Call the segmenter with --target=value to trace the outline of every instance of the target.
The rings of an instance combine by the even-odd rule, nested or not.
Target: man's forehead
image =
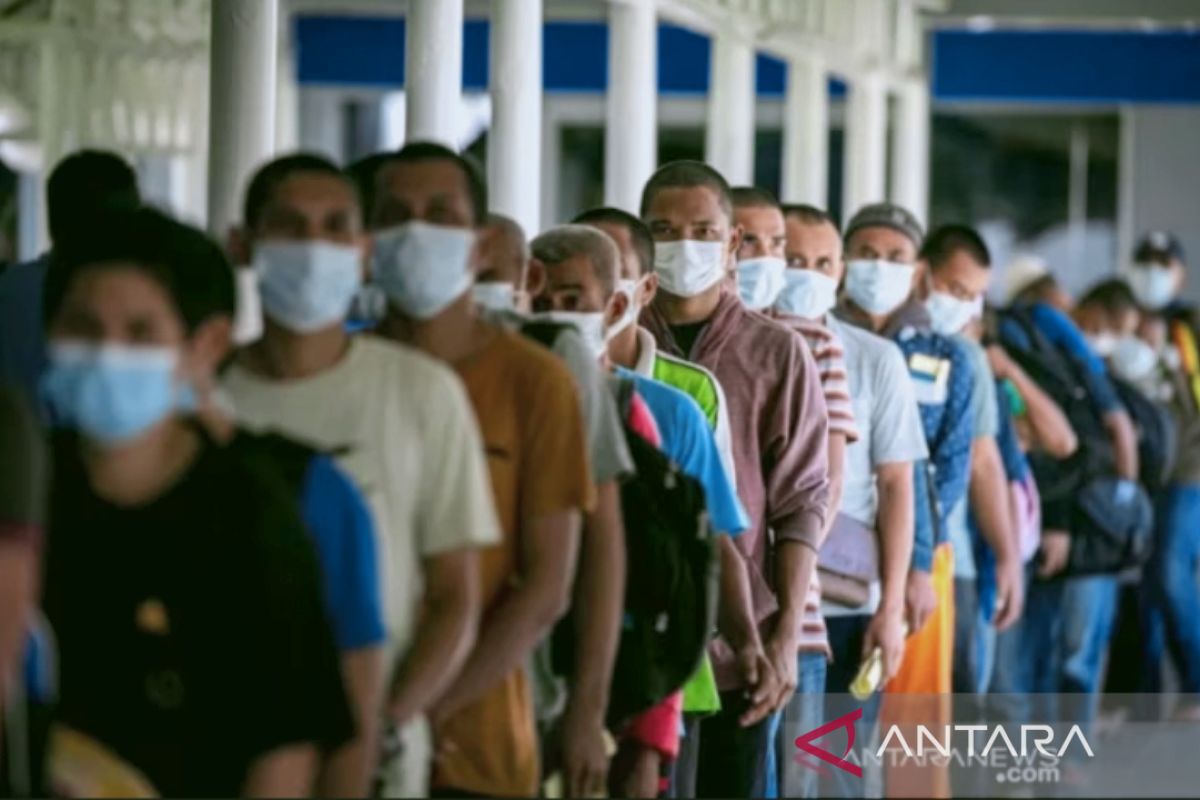
[[[546,271],[550,282],[555,284],[582,285],[593,273],[592,264],[588,256],[584,254],[573,254],[557,264],[546,264]]]
[[[793,216],[787,218],[787,228],[789,244],[798,247],[829,249],[835,251],[841,248],[842,244],[840,234],[832,223],[826,220],[811,222]]]
[[[786,229],[785,219],[780,209],[770,206],[760,205],[745,206],[735,209],[735,219],[738,224],[747,227],[752,226],[757,229],[775,231],[782,234]]]
[[[662,188],[655,193],[650,204],[648,215],[649,219],[672,217],[702,218],[711,222],[728,221],[727,214],[723,211],[718,193],[712,187],[701,185],[695,186],[676,186]]]
[[[326,173],[309,171],[296,173],[285,178],[276,188],[272,195],[271,200],[274,205],[284,205],[294,202],[303,202],[322,201],[332,205],[344,204],[348,207],[357,207],[358,201],[356,193],[348,181],[339,176]]]
[[[393,193],[412,193],[423,192],[443,194],[468,193],[467,180],[459,166],[449,159],[441,158],[432,158],[413,161],[393,161],[386,164],[379,171],[378,182],[381,187]]]
[[[862,228],[854,232],[849,243],[858,246],[864,246],[869,245],[877,249],[896,250],[909,249],[914,251],[918,248],[907,235],[890,227],[877,225]]]

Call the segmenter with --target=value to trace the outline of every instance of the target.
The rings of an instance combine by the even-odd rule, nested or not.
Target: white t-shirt
[[[870,527],[875,528],[878,507],[878,495],[875,471],[877,466],[890,463],[917,461],[929,457],[916,397],[903,355],[893,342],[828,315],[825,322],[842,340],[855,420],[860,438],[846,447],[840,512]],[[855,609],[825,602],[822,609],[827,616],[873,613],[879,602],[879,586],[877,581],[871,588],[871,598],[865,606]]]

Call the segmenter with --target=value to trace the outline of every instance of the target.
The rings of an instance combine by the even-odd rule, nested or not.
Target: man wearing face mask
[[[829,598],[822,603],[833,658],[826,671],[825,719],[833,719],[851,710],[837,700],[845,697],[863,659],[879,646],[882,655],[885,680],[898,669],[904,650],[903,624],[906,588],[913,547],[913,463],[928,457],[915,396],[901,352],[890,341],[839,320],[832,312],[845,268],[841,233],[828,213],[810,206],[785,206],[787,237],[785,287],[775,303],[774,313],[788,325],[805,320],[835,332],[843,344],[848,385],[853,399],[854,423],[862,438],[846,446],[843,495],[838,514],[871,530],[878,540],[879,570],[864,603],[853,607]],[[793,762],[794,744],[783,727],[777,745],[782,772],[782,796],[799,796],[811,771]],[[857,731],[867,741],[878,712],[878,693],[861,705],[864,713]],[[822,794],[850,794],[855,787],[824,784]]]
[[[375,278],[388,297],[389,311],[378,331],[385,337],[413,345],[451,366],[463,381],[482,431],[502,533],[501,545],[486,552],[481,571],[484,614],[480,637],[462,670],[432,712],[440,749],[433,784],[438,791],[528,797],[538,789],[537,736],[524,664],[569,606],[582,514],[595,506],[578,392],[569,371],[553,354],[517,333],[486,321],[479,315],[471,291],[478,268],[477,238],[487,216],[486,187],[473,162],[438,144],[412,142],[391,156],[379,170],[374,218]]]
[[[633,382],[635,390],[646,402],[659,428],[663,452],[703,486],[713,528],[723,534],[720,541],[733,557],[722,560],[733,567],[725,572],[723,587],[731,602],[722,603],[721,627],[729,633],[730,640],[762,659],[761,644],[753,621],[745,579],[736,550],[728,545],[729,537],[742,533],[748,523],[732,484],[724,470],[710,429],[698,405],[685,392],[617,365],[615,375]],[[548,307],[557,319],[571,321],[603,338],[607,345],[599,360],[603,365],[611,364],[609,352],[617,338],[634,326],[637,308],[618,277],[621,260],[618,249],[606,234],[592,227],[574,224],[551,229],[533,242],[533,257],[545,268],[546,283],[537,305]],[[657,748],[666,761],[678,754],[673,729],[670,748]],[[635,721],[633,735],[649,746],[649,737],[639,736],[641,727]],[[690,686],[690,691],[715,691],[714,684],[708,687]],[[676,710],[673,728],[678,728],[678,714]]]
[[[641,215],[655,239],[655,271],[660,289],[641,320],[663,350],[710,368],[725,390],[728,401],[739,493],[752,525],[737,541],[749,569],[755,611],[764,634],[768,659],[784,680],[773,707],[781,710],[795,692],[797,659],[807,593],[830,510],[827,453],[828,418],[816,365],[802,337],[745,307],[726,285],[742,236],[734,222],[731,189],[721,175],[704,163],[681,161],[662,166],[648,182],[642,194]],[[698,787],[699,796],[743,796],[765,790],[759,786],[770,741],[769,719],[756,720],[746,688],[757,683],[757,675],[735,659],[727,643],[718,639],[712,649],[723,711],[701,723]]]
[[[539,322],[543,329],[552,327],[552,351],[566,364],[578,385],[588,442],[588,455],[596,490],[596,506],[585,515],[581,534],[579,562],[572,603],[576,628],[576,667],[568,682],[554,672],[549,640],[538,649],[531,672],[535,708],[543,738],[556,736],[566,794],[583,797],[604,786],[609,760],[601,732],[613,670],[624,599],[626,558],[618,482],[635,470],[624,435],[617,401],[596,361],[594,349],[588,346],[574,326]],[[473,299],[488,319],[518,331],[530,323],[530,297],[540,292],[545,280],[543,265],[531,261],[525,235],[519,224],[503,215],[489,213],[481,241],[478,279],[473,288]],[[560,765],[543,761],[543,773],[550,774]]]
[[[312,155],[285,156],[262,167],[251,181],[246,198],[243,229],[235,236],[234,251],[259,274],[265,322],[263,337],[241,353],[224,378],[223,387],[233,401],[239,422],[256,431],[278,431],[339,455],[339,461],[366,496],[375,522],[388,629],[386,673],[391,682],[382,716],[391,728],[381,771],[387,791],[418,795],[427,791],[431,743],[425,714],[447,688],[474,640],[480,606],[476,582],[478,550],[497,541],[498,527],[488,488],[481,442],[466,396],[452,372],[421,354],[371,337],[349,337],[342,323],[361,282],[367,246],[355,189],[333,164]]]
[[[198,388],[209,382],[228,351],[234,298],[233,271],[217,246],[202,234],[148,209],[97,218],[88,235],[58,248],[46,280],[45,305],[50,362],[41,387],[61,431],[56,434],[43,608],[55,632],[61,669],[57,722],[101,743],[142,775],[161,796],[304,796],[311,793],[319,754],[348,740],[354,731],[331,634],[321,603],[317,562],[294,503],[274,467],[214,442],[194,420]]]
[[[1166,318],[1167,328],[1166,360],[1173,366],[1171,406],[1179,428],[1177,459],[1171,482],[1159,502],[1156,517],[1157,533],[1154,551],[1145,571],[1149,613],[1147,637],[1151,645],[1150,662],[1143,670],[1146,690],[1161,690],[1157,654],[1161,657],[1164,643],[1169,643],[1184,694],[1193,697],[1200,692],[1200,636],[1194,623],[1200,613],[1200,592],[1194,579],[1194,568],[1200,552],[1200,431],[1200,329],[1194,308],[1180,302],[1187,275],[1184,250],[1176,235],[1163,231],[1147,233],[1134,252],[1134,266],[1123,275],[1143,307]],[[1176,709],[1176,716],[1190,720],[1200,719],[1200,705]]]

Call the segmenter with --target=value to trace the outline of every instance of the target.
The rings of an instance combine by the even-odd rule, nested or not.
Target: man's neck
[[[174,416],[158,424],[132,442],[115,447],[95,447],[84,444],[82,460],[94,492],[100,497],[118,506],[135,506],[145,504],[162,495],[192,464],[200,448],[200,436]]]
[[[389,339],[412,346],[450,365],[456,364],[472,356],[489,343],[495,334],[495,329],[478,317],[471,293],[467,292],[448,307],[430,319],[422,320],[409,317],[390,306],[384,319],[376,332]]]
[[[341,360],[349,346],[349,338],[341,321],[321,330],[309,333],[296,333],[278,325],[267,319],[265,323],[264,336],[247,348],[244,364],[253,371],[274,380],[298,380],[311,377],[329,370]]]
[[[851,300],[846,299],[842,306],[844,314],[852,322],[878,335],[886,327],[891,315],[877,315],[866,312]]]
[[[640,344],[638,334],[638,328],[636,321],[608,342],[608,357],[614,365],[623,367],[631,370],[635,369],[640,355]]]
[[[721,300],[723,284],[719,283],[694,297],[680,297],[664,291],[660,288],[655,300],[656,305],[671,326],[700,323],[707,321],[712,317]]]

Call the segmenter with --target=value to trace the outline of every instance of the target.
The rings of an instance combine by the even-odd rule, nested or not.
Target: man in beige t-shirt
[[[289,156],[262,167],[247,192],[244,232],[233,244],[258,272],[265,318],[264,337],[243,351],[225,376],[224,385],[241,423],[256,430],[275,430],[333,452],[367,498],[375,518],[389,631],[387,674],[373,677],[368,666],[351,681],[391,680],[384,717],[396,728],[395,757],[382,764],[385,794],[411,796],[427,793],[431,746],[424,714],[448,688],[474,642],[480,611],[477,551],[498,541],[499,534],[478,427],[461,383],[449,369],[412,349],[367,336],[348,337],[343,320],[360,283],[366,243],[355,189],[334,165],[312,156]]]

